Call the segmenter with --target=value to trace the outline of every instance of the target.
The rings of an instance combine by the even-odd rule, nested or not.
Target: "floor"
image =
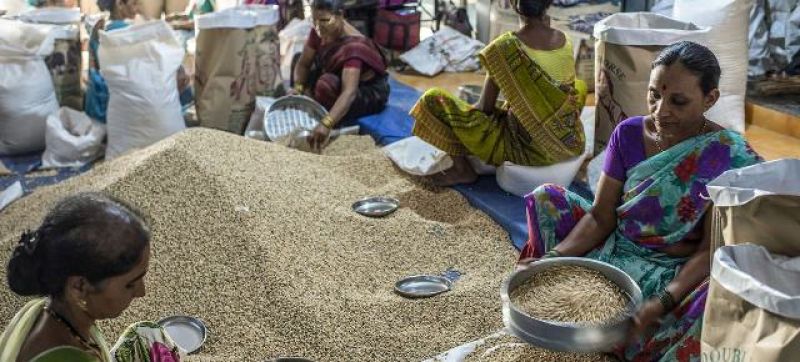
[[[756,151],[768,160],[784,158],[800,158],[800,120],[796,117],[752,104],[748,104],[746,111],[748,123],[745,135]],[[392,74],[399,80],[421,91],[434,87],[441,87],[457,95],[459,86],[466,84],[483,84],[484,75],[473,73],[443,73],[434,77],[429,77],[405,72]],[[588,104],[593,104],[593,100],[589,100]]]
[[[790,94],[788,95],[764,96],[752,96],[748,95],[748,99],[754,103],[795,117],[800,116],[800,94]]]

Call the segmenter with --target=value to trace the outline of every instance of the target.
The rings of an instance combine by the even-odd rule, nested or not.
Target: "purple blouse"
[[[608,176],[625,183],[627,176],[627,171],[646,159],[643,131],[644,125],[644,116],[638,116],[629,118],[618,124],[610,137],[606,150],[606,155],[603,167],[603,172]]]

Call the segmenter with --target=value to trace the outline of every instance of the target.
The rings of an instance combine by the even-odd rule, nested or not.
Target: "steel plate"
[[[406,297],[415,298],[431,297],[445,292],[450,290],[452,285],[449,279],[440,276],[426,275],[417,275],[404,278],[398,281],[395,285],[395,291],[399,294]]]
[[[390,197],[380,196],[375,197],[371,197],[360,200],[354,203],[352,206],[353,211],[366,216],[375,217],[381,217],[390,214],[396,210],[400,204],[398,200]]]
[[[170,316],[159,321],[158,324],[164,328],[167,333],[180,348],[189,354],[197,352],[205,342],[207,335],[207,330],[205,324],[200,320],[196,318],[188,316]]]

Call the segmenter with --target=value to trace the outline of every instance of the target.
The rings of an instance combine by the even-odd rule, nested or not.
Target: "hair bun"
[[[552,3],[552,0],[512,0],[512,4],[517,13],[520,15],[531,18],[538,18],[543,16]]]
[[[7,270],[7,278],[10,289],[15,293],[22,296],[43,295],[42,285],[40,281],[41,267],[40,263],[35,252],[36,243],[38,243],[37,237],[33,233],[26,232],[21,237],[13,252],[12,256],[8,263]]]

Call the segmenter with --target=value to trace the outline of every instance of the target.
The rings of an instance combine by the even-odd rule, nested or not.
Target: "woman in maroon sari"
[[[312,15],[314,26],[295,69],[293,93],[309,95],[329,110],[329,114],[314,131],[310,141],[313,147],[319,147],[327,138],[332,127],[351,124],[360,116],[378,113],[383,110],[389,95],[389,88],[386,69],[386,60],[379,48],[371,39],[366,37],[344,19],[341,0],[312,0]]]

